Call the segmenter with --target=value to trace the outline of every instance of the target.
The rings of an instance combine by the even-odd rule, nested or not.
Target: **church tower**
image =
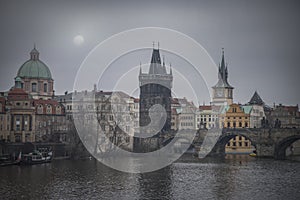
[[[141,68],[139,76],[140,90],[140,111],[139,120],[140,126],[146,126],[151,122],[149,115],[149,109],[156,104],[158,104],[164,107],[167,113],[167,118],[162,130],[160,131],[165,132],[171,130],[171,92],[173,77],[171,67],[168,74],[166,68],[164,60],[162,64],[159,49],[153,48],[151,61],[148,73],[143,73]]]
[[[224,49],[222,49],[222,57],[221,64],[219,64],[218,79],[218,81],[216,85],[212,87],[213,91],[213,98],[212,105],[219,106],[225,105],[229,105],[233,103],[233,89],[234,89],[228,82],[228,68],[227,63],[225,66]]]

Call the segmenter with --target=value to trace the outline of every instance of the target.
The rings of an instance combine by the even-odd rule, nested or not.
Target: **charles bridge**
[[[251,141],[251,143],[256,149],[256,153],[257,157],[270,157],[276,159],[285,159],[286,155],[286,149],[294,142],[300,138],[300,129],[292,128],[226,128],[221,129],[202,129],[198,130],[192,143],[191,147],[193,147],[201,158],[201,154],[211,156],[221,156],[225,155],[225,146],[229,141],[231,139],[237,136],[242,136]],[[191,137],[185,137],[183,136],[175,138],[182,143],[188,143]],[[164,138],[164,143],[166,144],[174,138],[174,137],[170,135]],[[186,134],[193,132],[191,131],[187,131]]]

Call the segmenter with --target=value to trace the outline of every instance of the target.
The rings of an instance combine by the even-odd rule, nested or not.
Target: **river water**
[[[228,155],[225,159],[208,159],[200,161],[198,159],[185,156],[178,161],[163,169],[153,172],[141,174],[133,174],[120,172],[109,168],[94,160],[58,160],[51,163],[31,166],[9,166],[0,168],[0,199],[130,199],[240,199],[253,199],[257,200],[264,199],[284,199],[288,200],[293,199],[300,199],[300,162],[296,161],[278,161],[270,159],[259,159],[247,156],[232,156]]]

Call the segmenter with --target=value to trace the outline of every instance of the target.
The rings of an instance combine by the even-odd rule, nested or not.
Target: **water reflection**
[[[0,199],[159,199],[256,199],[300,199],[300,162],[290,161],[278,161],[266,159],[259,159],[248,156],[229,155],[224,159],[211,159],[200,160],[190,157],[182,157],[181,160],[165,168],[154,172],[139,174],[123,173],[109,168],[94,160],[76,161],[67,160],[55,161],[51,163],[32,166],[13,166],[0,168]]]
[[[172,168],[169,166],[160,170],[152,172],[140,174],[139,179],[139,186],[140,190],[139,190],[143,199],[150,199],[154,197],[154,194],[156,197],[160,197],[160,199],[173,199],[173,195],[171,191],[172,185]]]

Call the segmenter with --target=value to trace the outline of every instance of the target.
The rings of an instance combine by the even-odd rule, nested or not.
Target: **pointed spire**
[[[149,74],[160,74],[162,70],[161,61],[160,54],[158,49],[153,49],[152,55],[151,62],[149,70]]]
[[[249,102],[250,105],[264,105],[265,104],[263,100],[261,98],[257,92],[256,90],[250,101]]]
[[[225,63],[224,52],[224,48],[222,48],[222,57],[220,69],[221,71],[221,75],[224,80],[225,77]]]
[[[225,57],[224,48],[222,48],[222,50],[221,63],[219,63],[218,72],[218,82],[215,87],[226,87],[233,88],[228,82],[228,65],[225,61]]]
[[[140,61],[140,74],[142,74],[142,65]]]

